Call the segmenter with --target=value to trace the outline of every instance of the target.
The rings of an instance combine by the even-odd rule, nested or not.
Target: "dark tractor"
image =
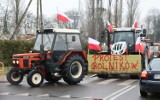
[[[36,39],[32,52],[24,54],[14,54],[12,57],[13,63],[13,67],[7,74],[7,81],[14,85],[18,85],[23,80],[23,76],[27,74],[27,81],[29,85],[33,87],[37,87],[41,85],[42,84],[44,79],[47,81],[52,82],[56,82],[62,78],[63,78],[64,81],[70,85],[74,85],[78,83],[80,83],[87,72],[87,62],[86,53],[82,48],[81,40],[80,35],[80,31],[71,29],[45,29],[42,36],[42,33],[38,31]]]

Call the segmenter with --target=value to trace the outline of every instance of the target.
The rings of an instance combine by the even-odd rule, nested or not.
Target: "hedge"
[[[12,59],[11,59],[13,54],[22,53],[26,53],[30,51],[32,49],[34,42],[23,41],[9,40],[0,40],[0,62],[3,62],[5,66],[10,66],[12,63]]]

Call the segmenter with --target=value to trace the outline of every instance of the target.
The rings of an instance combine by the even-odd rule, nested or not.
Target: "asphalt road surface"
[[[160,96],[157,94],[158,95],[149,94],[149,96],[145,98],[142,98],[140,95],[139,90],[139,86],[138,84],[139,80],[137,79],[130,79],[129,77],[125,76],[115,77],[111,77],[108,79],[102,79],[95,77],[90,76],[86,76],[82,82],[80,84],[76,85],[69,85],[67,84],[62,80],[56,83],[52,83],[45,81],[44,82],[42,86],[34,88],[30,87],[27,83],[25,78],[21,84],[16,86],[12,85],[11,85],[7,82],[0,82],[0,100],[160,100]]]

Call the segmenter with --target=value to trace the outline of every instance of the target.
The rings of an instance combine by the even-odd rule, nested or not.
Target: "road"
[[[15,86],[10,84],[6,82],[2,83],[0,83],[0,100],[26,100],[73,100],[159,100],[160,98],[160,96],[156,95],[150,95],[146,98],[142,98],[139,93],[139,86],[138,84],[139,80],[137,79],[128,79],[130,78],[125,76],[117,77],[112,77],[108,79],[102,79],[95,77],[90,76],[86,76],[82,82],[80,84],[76,85],[69,85],[67,84],[62,80],[56,83],[52,83],[45,81],[43,85],[41,87],[33,88],[28,85],[25,79],[23,81],[20,85]]]

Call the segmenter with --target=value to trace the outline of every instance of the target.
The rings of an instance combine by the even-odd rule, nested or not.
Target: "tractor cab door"
[[[58,61],[59,57],[61,56],[65,56],[68,52],[73,51],[77,51],[82,50],[82,47],[79,34],[69,33],[57,33],[55,40],[55,42],[53,46],[53,50],[52,57],[54,61]]]

